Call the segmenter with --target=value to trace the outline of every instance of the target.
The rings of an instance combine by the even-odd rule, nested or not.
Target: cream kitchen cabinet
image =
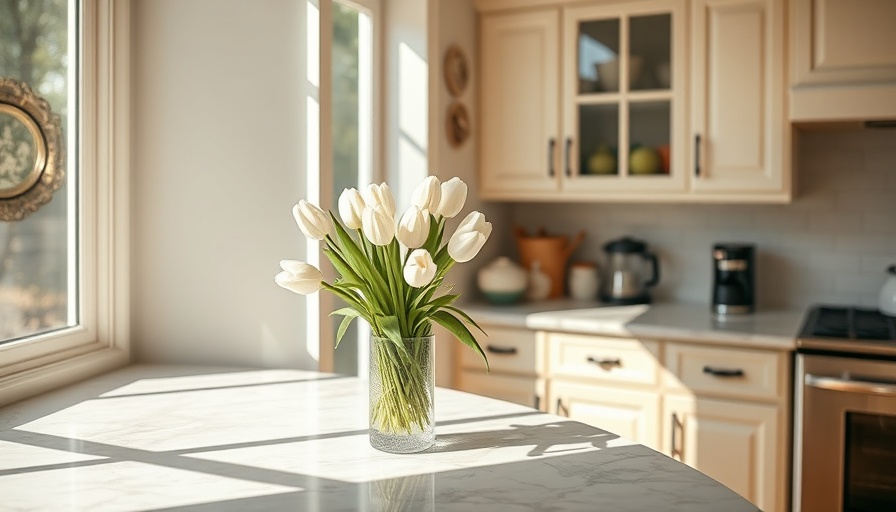
[[[663,406],[666,422],[663,429],[663,452],[697,469],[733,490],[765,511],[786,510],[783,500],[786,474],[776,470],[777,461],[786,455],[777,451],[786,444],[780,436],[782,413],[778,406],[730,400],[719,400],[683,395],[670,394],[664,397]]]
[[[727,196],[734,200],[787,201],[791,198],[790,141],[791,130],[785,108],[786,93],[784,12],[785,4],[782,0],[693,0],[692,5],[692,69],[691,73],[693,150],[690,154],[693,171],[690,188],[695,195],[719,198]]]
[[[896,32],[893,28],[896,23],[896,3],[891,0],[790,0],[791,89],[792,99],[790,114],[793,121],[877,120],[896,118]]]
[[[543,333],[548,354],[548,373],[549,377],[548,402],[554,413],[601,428],[659,450],[661,400],[660,385],[660,342],[562,333]]]
[[[787,352],[747,348],[738,348],[668,342],[664,346],[663,423],[663,452],[686,463],[726,485],[767,512],[787,510],[790,398],[790,358]]]
[[[481,19],[481,195],[487,199],[514,200],[617,200],[685,190],[686,92],[685,44],[686,0],[657,0],[653,1],[581,4],[522,10],[484,13]]]
[[[786,74],[780,49],[784,43],[784,3],[778,0],[668,0],[629,2],[584,2],[481,0],[481,121],[480,180],[482,197],[494,200],[593,201],[688,201],[786,202],[791,198],[790,135],[786,111]]]
[[[787,510],[790,439],[790,353],[785,351],[705,342],[686,342],[488,327],[489,337],[484,345],[492,365],[491,374],[486,374],[477,356],[458,343],[457,387],[463,390],[522,403],[615,433],[668,454],[725,484],[767,512]]]
[[[485,366],[480,356],[458,341],[455,345],[455,380],[454,387],[460,390],[500,399],[546,411],[546,393],[544,375],[546,367],[542,336],[531,330],[489,325],[483,322],[478,322],[489,335],[481,340],[481,345],[488,357],[491,372],[486,372]]]
[[[482,22],[481,53],[482,134],[481,169],[481,193],[484,198],[517,198],[529,195],[542,195],[557,191],[561,172],[558,167],[559,121],[559,9],[540,10],[483,17]]]

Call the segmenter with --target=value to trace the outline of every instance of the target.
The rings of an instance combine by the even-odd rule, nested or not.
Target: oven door
[[[858,512],[888,510],[896,510],[896,362],[862,360],[849,358],[798,354],[797,361],[797,409],[795,436],[794,509],[803,512],[846,511]]]

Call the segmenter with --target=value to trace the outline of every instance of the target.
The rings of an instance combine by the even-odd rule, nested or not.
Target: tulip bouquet
[[[294,218],[307,238],[322,241],[325,254],[339,275],[332,283],[325,282],[319,269],[304,262],[285,260],[280,262],[282,271],[274,277],[277,284],[298,294],[310,294],[322,288],[336,295],[348,305],[331,313],[344,317],[337,331],[336,347],[354,318],[362,318],[369,324],[374,337],[385,340],[370,356],[378,359],[376,378],[384,391],[376,403],[371,403],[371,423],[386,432],[401,433],[423,428],[431,407],[431,397],[421,381],[431,369],[415,340],[431,336],[433,323],[440,324],[487,361],[485,355],[468,326],[481,330],[471,318],[453,304],[460,295],[447,293],[436,295],[440,290],[451,291],[442,281],[455,263],[469,261],[478,253],[490,235],[492,227],[481,212],[473,211],[465,217],[447,242],[443,243],[446,219],[454,217],[461,211],[467,196],[467,185],[456,177],[443,183],[429,175],[413,191],[411,204],[396,222],[394,199],[388,184],[371,184],[361,192],[353,188],[345,189],[338,199],[339,218],[302,199],[293,209]]]

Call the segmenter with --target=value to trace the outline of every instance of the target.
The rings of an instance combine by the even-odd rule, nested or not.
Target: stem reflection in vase
[[[371,445],[380,450],[393,453],[413,453],[425,450],[432,446],[435,440],[433,391],[434,387],[434,355],[433,336],[403,339],[401,348],[390,339],[372,336],[370,346],[369,427],[369,437]]]

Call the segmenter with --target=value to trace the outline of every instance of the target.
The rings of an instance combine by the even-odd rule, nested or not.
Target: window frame
[[[332,27],[332,4],[339,3],[367,13],[372,18],[372,101],[370,118],[372,133],[372,167],[371,172],[374,182],[385,181],[384,164],[383,137],[380,120],[384,111],[383,63],[384,59],[384,12],[382,0],[317,0],[320,11],[320,27]],[[320,371],[332,372],[334,368],[335,335],[330,314],[335,308],[335,301],[331,294],[318,293],[308,298],[309,306],[306,310],[309,319],[317,319],[316,325],[309,327],[304,334],[308,339],[318,339],[318,367]],[[320,206],[326,210],[332,210],[335,205],[331,204],[332,186],[334,175],[332,153],[332,110],[321,108],[319,131],[319,148],[320,160],[317,196]],[[331,105],[332,78],[332,30],[320,29],[319,33],[320,45],[319,72],[321,89],[318,98],[320,105]],[[323,263],[316,259],[321,247],[318,243],[308,243],[306,257],[307,261]],[[335,277],[329,265],[321,265],[326,279]]]
[[[78,120],[76,140],[78,145],[78,181],[71,194],[77,194],[77,278],[78,316],[77,325],[25,338],[0,345],[0,406],[127,364],[130,360],[129,252],[130,106],[131,0],[81,0],[78,21],[80,28],[79,54],[80,76],[77,82]]]

